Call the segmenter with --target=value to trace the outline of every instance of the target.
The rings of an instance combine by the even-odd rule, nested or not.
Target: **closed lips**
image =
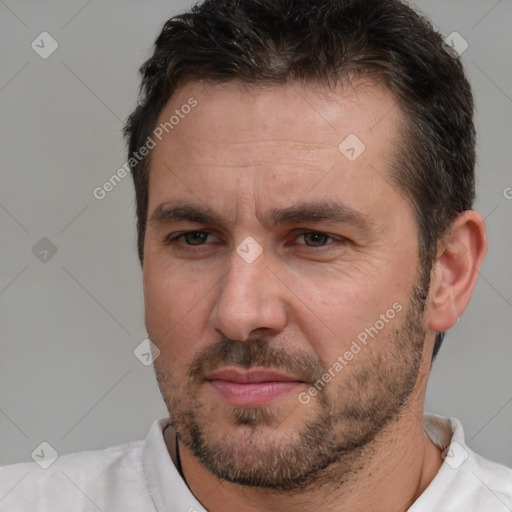
[[[214,371],[204,379],[209,381],[218,380],[228,381],[243,384],[253,384],[269,382],[302,382],[299,378],[287,375],[277,371],[267,370],[255,370],[245,371],[233,368],[225,368]]]

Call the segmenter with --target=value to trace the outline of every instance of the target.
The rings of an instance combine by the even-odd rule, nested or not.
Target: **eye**
[[[311,231],[307,231],[300,234],[297,238],[297,240],[302,239],[306,243],[302,244],[310,247],[321,247],[329,244],[329,240],[334,241],[333,237],[324,233]]]
[[[207,240],[209,236],[212,236],[212,234],[206,231],[190,231],[181,234],[177,236],[171,238],[166,242],[169,243],[179,241],[184,243],[185,245],[194,246],[204,245]]]

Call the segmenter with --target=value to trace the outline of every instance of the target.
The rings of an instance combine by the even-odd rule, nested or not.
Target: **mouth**
[[[253,369],[247,370],[234,367],[226,367],[210,373],[205,379],[206,384],[210,386],[218,396],[230,405],[237,407],[263,407],[269,405],[277,399],[289,393],[305,383],[301,379],[274,370],[262,369]]]

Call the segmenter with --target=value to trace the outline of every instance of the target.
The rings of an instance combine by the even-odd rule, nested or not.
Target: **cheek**
[[[144,269],[144,289],[146,326],[153,342],[163,351],[172,351],[180,356],[186,352],[192,352],[196,350],[196,346],[207,320],[207,311],[210,287],[207,278],[200,275],[191,276],[177,268],[171,270],[161,265],[157,266],[149,262]],[[173,348],[179,345],[178,352]]]
[[[301,289],[299,296],[302,307],[294,308],[295,316],[293,320],[304,334],[312,348],[322,361],[329,366],[340,356],[350,349],[353,343],[360,335],[364,338],[366,329],[371,329],[374,334],[376,322],[378,334],[374,338],[384,339],[401,321],[401,315],[396,313],[396,308],[403,310],[398,304],[403,306],[407,297],[407,285],[401,277],[393,281],[391,277],[395,270],[388,268],[370,272],[363,272],[359,269],[343,275],[326,276],[322,280],[305,282]],[[382,324],[381,315],[385,315],[385,322]]]

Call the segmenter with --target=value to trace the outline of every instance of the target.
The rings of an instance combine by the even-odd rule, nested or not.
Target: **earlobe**
[[[449,232],[444,236],[439,245],[438,254],[431,277],[427,323],[427,329],[434,331],[446,331],[455,325],[468,304],[475,286],[483,260],[487,250],[487,240],[484,220],[478,212],[471,210],[462,212],[455,220]]]

